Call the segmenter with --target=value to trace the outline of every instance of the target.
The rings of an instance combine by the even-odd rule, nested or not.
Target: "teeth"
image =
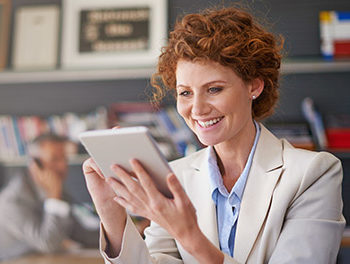
[[[198,122],[200,125],[201,126],[206,128],[215,124],[221,120],[223,118],[218,118],[204,122],[198,120]]]

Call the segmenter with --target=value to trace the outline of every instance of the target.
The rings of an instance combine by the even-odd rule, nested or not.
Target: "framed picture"
[[[0,0],[0,70],[4,69],[6,67],[8,55],[8,45],[9,37],[10,17],[10,0]]]
[[[63,24],[62,47],[62,57],[61,62],[63,68],[86,68],[109,67],[125,68],[153,66],[156,62],[161,48],[165,43],[167,38],[167,5],[166,0],[98,0],[63,0]]]
[[[14,36],[14,40],[12,62],[13,68],[16,70],[51,69],[56,68],[57,64],[60,21],[60,7],[57,5],[29,5],[27,6],[21,6],[16,9],[15,14]]]

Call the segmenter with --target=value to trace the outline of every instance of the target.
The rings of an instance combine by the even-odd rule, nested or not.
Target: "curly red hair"
[[[193,61],[200,60],[209,60],[217,62],[224,66],[232,68],[235,72],[243,81],[248,82],[256,78],[261,78],[264,82],[264,88],[262,93],[257,99],[253,101],[252,112],[253,118],[257,119],[261,119],[270,115],[273,111],[279,96],[278,88],[279,72],[281,61],[281,52],[283,44],[282,36],[276,37],[271,33],[265,30],[261,25],[257,23],[249,13],[235,7],[229,7],[218,9],[209,9],[197,14],[189,14],[185,16],[177,22],[174,29],[170,34],[168,45],[162,48],[161,54],[159,57],[157,71],[152,77],[151,82],[155,89],[153,96],[154,100],[158,103],[164,96],[166,91],[175,91],[176,87],[176,72],[177,62],[182,59]]]

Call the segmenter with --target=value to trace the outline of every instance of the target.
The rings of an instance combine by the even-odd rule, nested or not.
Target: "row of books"
[[[321,49],[321,53],[326,59],[330,59],[334,57],[350,57],[350,12],[326,11],[322,11],[320,14],[320,27]]]
[[[50,132],[60,135],[66,136],[76,147],[76,152],[84,148],[79,148],[80,144],[78,138],[79,133],[87,130],[104,129],[117,126],[145,126],[149,128],[152,135],[156,140],[161,150],[168,160],[171,160],[185,155],[202,147],[195,136],[187,126],[174,107],[170,106],[156,110],[151,104],[144,102],[123,102],[110,105],[108,108],[101,107],[90,113],[82,115],[71,113],[67,113],[60,115],[52,115],[47,117],[33,116],[22,116],[0,115],[0,160],[5,161],[12,161],[26,156],[27,152],[27,144],[40,134]]]
[[[0,160],[11,161],[26,156],[27,152],[27,144],[40,134],[50,132],[67,137],[73,142],[78,143],[78,134],[83,131],[93,129],[103,129],[108,127],[107,108],[101,107],[90,113],[84,115],[80,115],[73,113],[66,113],[62,115],[53,115],[48,117],[32,116],[20,116],[0,115]]]
[[[0,160],[11,160],[25,156],[27,143],[40,134],[47,132],[51,132],[68,137],[72,142],[79,143],[78,136],[80,132],[88,130],[101,129],[117,126],[147,126],[155,139],[164,155],[170,160],[186,155],[203,147],[173,106],[156,109],[149,103],[141,102],[124,102],[110,105],[109,108],[101,107],[90,113],[83,115],[72,113],[66,113],[62,115],[53,115],[45,118],[37,116],[20,116],[0,115]],[[320,150],[326,149],[346,151],[350,151],[350,115],[328,115],[323,119],[311,98],[305,98],[302,104],[302,109],[305,116],[306,122],[283,123],[266,123],[267,127],[279,138],[285,138],[295,146],[311,150],[315,149]]]

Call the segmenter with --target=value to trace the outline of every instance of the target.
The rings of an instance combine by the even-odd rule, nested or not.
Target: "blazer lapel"
[[[206,149],[201,151],[192,162],[188,172],[188,173],[192,174],[188,177],[185,177],[185,181],[184,184],[185,190],[189,190],[187,193],[193,204],[196,209],[196,212],[199,226],[202,231],[206,236],[213,244],[219,248],[218,233],[217,229],[216,208],[214,203],[212,197],[210,186],[208,166],[206,161],[207,155]]]
[[[234,256],[237,261],[244,263],[246,263],[248,257],[258,236],[260,230],[263,224],[268,211],[272,195],[276,184],[281,174],[283,162],[282,157],[282,147],[281,142],[268,131],[265,127],[261,125],[262,128],[260,137],[253,160],[249,175],[247,181],[242,199],[240,211],[237,226],[235,241]]]

